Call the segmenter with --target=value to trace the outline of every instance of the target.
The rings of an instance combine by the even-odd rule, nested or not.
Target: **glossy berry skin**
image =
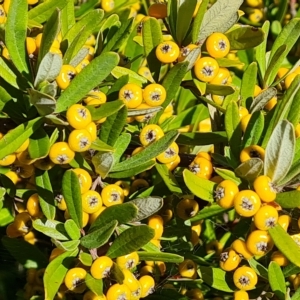
[[[108,292],[107,290],[106,296],[107,300],[130,300],[131,298],[131,292],[128,286],[124,284],[120,284],[116,283],[109,287]]]
[[[166,92],[165,88],[161,85],[159,84],[153,83],[146,86],[143,91],[143,99],[149,106],[153,107],[161,105],[165,100],[166,98]]]
[[[56,77],[56,81],[59,88],[63,90],[65,90],[70,84],[72,80],[76,75],[76,70],[73,66],[69,65],[63,65],[58,76]]]
[[[140,277],[139,281],[141,288],[141,298],[145,297],[153,293],[154,291],[155,283],[153,277],[152,277],[148,275],[143,275],[145,276]]]
[[[221,85],[225,85],[232,82],[232,79],[230,73],[228,69],[223,67],[220,67],[218,72],[214,79],[210,81],[210,84]]]
[[[123,203],[124,199],[125,198],[123,189],[119,186],[115,184],[111,184],[104,187],[101,192],[101,196],[103,203],[106,207],[112,206],[114,205]]]
[[[129,83],[128,83],[121,88],[119,92],[119,99],[123,101],[126,106],[131,109],[138,107],[142,102],[143,98],[143,92],[141,88],[137,84]]]
[[[164,228],[163,224],[163,220],[161,216],[159,215],[154,215],[148,218],[148,226],[153,229],[154,229],[155,233],[153,239],[160,239],[163,233]]]
[[[222,182],[218,184],[215,191],[214,198],[221,207],[226,209],[229,208],[233,207],[234,203],[234,199],[235,195],[239,192],[239,188],[238,187],[233,181],[229,180],[223,180]]]
[[[27,201],[27,203],[26,205],[28,213],[34,218],[41,218],[43,214],[42,214],[39,202],[39,197],[37,193],[36,193],[32,195],[31,195]]]
[[[88,105],[92,105],[90,103],[96,100],[95,104],[96,103],[100,105],[106,103],[107,99],[107,98],[106,94],[101,91],[97,90],[92,90],[88,95],[85,99],[84,97],[84,102]]]
[[[148,13],[150,17],[153,17],[157,19],[162,19],[167,17],[167,5],[163,3],[155,3],[151,5],[150,5],[148,9]]]
[[[263,202],[270,202],[275,201],[276,197],[276,192],[274,188],[273,187],[271,180],[268,176],[264,175],[261,175],[256,178],[253,183],[253,187],[255,191]]]
[[[257,145],[252,145],[243,149],[240,154],[240,161],[243,162],[244,162],[252,158],[259,158],[264,161],[265,154],[265,150],[261,147]]]
[[[269,205],[265,205],[261,207],[254,216],[254,218],[253,218],[255,226],[260,230],[267,230],[275,226],[278,220],[278,212],[273,206]]]
[[[246,291],[249,290],[253,289],[257,283],[258,279],[257,275],[253,269],[252,268],[245,266],[239,267],[241,268],[236,269],[233,275],[233,280],[235,285],[238,289]]]
[[[75,152],[69,147],[68,143],[64,142],[57,142],[52,145],[49,152],[49,157],[51,161],[55,164],[67,164],[72,161],[75,155]]]
[[[0,159],[0,166],[8,166],[12,165],[15,161],[16,160],[16,156],[13,152],[12,154],[9,154],[2,159]]]
[[[289,224],[290,224],[292,219],[291,220],[291,216],[287,215],[280,215],[278,218],[278,219],[277,223],[286,231],[288,230]]]
[[[115,6],[115,1],[113,0],[101,0],[101,7],[104,11],[105,12],[109,12],[113,10]]]
[[[85,278],[87,273],[85,269],[81,268],[71,268],[67,273],[65,277],[64,282],[67,288],[72,291],[78,293],[82,293],[86,288],[84,281]]]
[[[90,133],[85,129],[74,129],[70,134],[68,139],[68,143],[71,149],[75,152],[83,152],[87,151],[90,147],[92,142],[92,138]]]
[[[83,297],[83,300],[107,300],[106,296],[103,294],[104,295],[100,295],[98,296],[91,291],[87,291],[87,293],[86,291]]]
[[[81,194],[83,194],[87,192],[91,187],[92,183],[92,179],[89,173],[85,170],[80,168],[72,169],[72,170],[77,176],[79,181]]]
[[[207,51],[211,57],[218,58],[222,58],[226,56],[229,53],[230,49],[230,44],[228,38],[222,33],[213,33],[207,38],[206,43],[206,47]]]
[[[179,148],[177,144],[178,143],[173,142],[163,153],[159,154],[156,158],[158,161],[164,164],[170,163],[174,161],[178,155],[179,153]]]
[[[201,81],[205,82],[209,82],[213,80],[217,75],[219,71],[219,66],[217,62],[214,58],[210,57],[202,57],[195,63],[194,68],[194,72],[196,77]]]
[[[235,291],[234,294],[234,300],[249,300],[249,296],[247,292],[243,290],[238,290],[240,291]]]
[[[158,125],[152,124],[150,125],[146,125],[141,131],[139,137],[140,141],[143,146],[146,146],[161,138],[164,134],[162,130]]]
[[[122,269],[132,269],[138,264],[139,260],[139,256],[137,252],[133,252],[126,255],[117,257],[116,260],[117,265]]]
[[[193,199],[189,199],[185,198],[187,199],[183,199],[178,202],[176,209],[177,214],[181,219],[186,220],[196,215],[199,210],[199,206],[198,202]]]
[[[139,282],[131,271],[127,269],[123,269],[122,271],[124,276],[124,279],[123,284],[124,284],[130,289],[131,293],[131,297],[136,299],[136,298],[140,299],[139,298],[141,294],[141,287],[140,282]]]
[[[101,279],[107,277],[110,273],[110,271],[113,265],[113,262],[109,257],[105,256],[101,256],[94,260],[90,269],[91,275],[96,279]]]
[[[191,53],[192,50],[197,48],[198,46],[194,44],[190,44],[185,47],[181,48],[179,57],[178,58],[178,62],[181,62],[185,60],[187,56]],[[201,53],[198,58],[199,59],[201,55]]]
[[[66,115],[67,120],[71,126],[75,129],[83,129],[87,127],[92,121],[91,115],[88,109],[85,107],[79,104],[74,104],[68,108]]]
[[[254,191],[250,190],[244,190],[237,193],[234,198],[234,207],[237,213],[242,216],[245,217],[251,217],[255,215],[259,209],[261,204],[261,201],[259,197]]]
[[[212,163],[208,160],[202,157],[195,157],[195,158],[191,164],[189,166],[189,170],[196,175],[201,178],[208,179],[210,179],[213,172],[213,167]]]
[[[249,251],[247,247],[246,242],[240,239],[237,239],[232,243],[231,248],[233,249],[240,255],[245,259],[247,259],[247,260],[253,257],[253,254],[250,252]]]
[[[232,271],[237,268],[240,262],[241,262],[241,258],[238,253],[236,253],[234,249],[230,248],[228,248],[223,251],[220,256],[220,266],[222,270],[227,271]]]
[[[90,190],[80,196],[82,197],[82,207],[83,211],[89,214],[95,213],[95,212],[99,210],[102,205],[102,200],[100,195],[97,191],[91,190]]]
[[[271,261],[273,261],[277,263],[280,267],[287,266],[289,264],[289,260],[287,259],[285,255],[284,255],[279,251],[274,251],[271,256]]]
[[[164,42],[158,45],[156,49],[156,56],[159,61],[166,64],[175,62],[178,58],[180,53],[180,50],[178,46],[175,42],[171,41],[166,41],[168,42]]]
[[[179,273],[182,277],[187,278],[192,278],[194,279],[197,275],[197,265],[190,259],[186,259],[181,263],[180,263],[178,267],[179,271]]]
[[[264,255],[269,251],[271,250],[273,246],[273,242],[270,236],[267,231],[259,230],[255,230],[251,232],[247,238],[246,242],[247,248],[253,255]]]

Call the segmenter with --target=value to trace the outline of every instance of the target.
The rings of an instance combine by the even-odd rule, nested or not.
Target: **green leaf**
[[[226,132],[220,132],[199,132],[185,133],[181,133],[176,141],[178,144],[189,145],[204,145],[215,144],[226,143],[227,141],[227,136]]]
[[[67,170],[64,174],[63,176],[62,183],[62,193],[66,202],[67,208],[70,215],[73,220],[79,228],[82,228],[82,201],[81,197],[79,180],[76,174],[71,170]]]
[[[36,189],[38,193],[39,199],[39,203],[43,212],[43,213],[47,218],[48,219],[52,220],[55,218],[56,210],[53,193],[52,186],[49,176],[48,171],[41,170],[37,169],[35,172],[35,177]]]
[[[136,85],[143,86],[141,85],[147,83],[147,79],[139,75],[135,72],[127,68],[118,66],[114,68],[111,73],[114,77],[118,79],[124,76],[128,75],[128,82],[131,83],[138,84]]]
[[[29,154],[32,159],[41,158],[42,158],[48,155],[49,150],[50,146],[50,140],[47,134],[43,128],[40,128],[37,130],[31,135],[28,150]]]
[[[86,161],[81,153],[77,152],[75,152],[75,156],[74,159],[68,164],[73,168],[81,168],[86,170],[90,172],[92,172],[93,171],[91,167],[87,161]]]
[[[226,292],[233,292],[234,289],[232,279],[232,274],[223,270],[219,268],[215,268],[203,266],[199,266],[199,271],[201,275],[202,280],[209,286],[215,289]]]
[[[160,25],[158,21],[154,18],[151,18],[143,22],[143,28],[142,33],[144,49],[144,53],[147,60],[148,65],[150,69],[151,73],[154,73],[154,77],[153,75],[154,81],[158,79],[161,63],[157,58],[155,52],[156,48],[159,44],[163,42],[163,38]]]
[[[54,10],[44,27],[41,43],[40,48],[38,54],[38,62],[37,66],[39,65],[42,60],[49,52],[52,45],[60,30],[60,25],[61,27],[60,20],[60,16],[61,12],[58,9]]]
[[[151,197],[142,198],[138,198],[130,201],[128,203],[134,204],[135,206],[138,210],[137,215],[129,222],[137,222],[145,219],[159,211],[163,206],[163,199],[164,198],[151,196]]]
[[[5,43],[12,61],[20,73],[28,77],[29,69],[25,58],[27,57],[25,41],[27,33],[28,5],[26,0],[14,0],[10,2],[5,29]]]
[[[132,23],[133,25],[133,18],[130,18],[121,23],[123,24],[121,26],[116,32],[114,32],[112,36],[108,38],[108,42],[106,44],[103,49],[103,52],[111,51],[115,51],[120,49],[126,41],[130,35],[131,32],[133,28]]]
[[[4,174],[0,174],[0,186],[4,187],[6,189],[6,193],[11,197],[14,197],[16,194],[16,187],[14,183],[6,176],[5,175],[9,170],[9,169],[4,171]]]
[[[72,60],[82,48],[85,44],[88,37],[94,32],[96,28],[100,25],[103,18],[104,14],[103,10],[99,9],[92,11],[82,18],[79,22],[75,23],[68,33],[67,32],[66,38],[69,43],[69,45],[65,53],[63,60],[64,64],[69,64]],[[73,39],[74,29],[77,28],[76,35]],[[82,24],[81,25],[79,30],[78,23]],[[83,19],[85,21],[83,24]]]
[[[64,251],[73,251],[77,249],[78,249],[79,243],[80,245],[80,240],[75,240],[63,242],[53,239],[51,239],[51,242],[58,248]]]
[[[238,161],[239,157],[241,149],[240,143],[242,135],[242,130],[241,130],[239,114],[239,110],[238,106],[236,102],[232,101],[228,105],[226,109],[225,116],[225,127],[229,144],[231,148],[230,148],[232,153]]]
[[[130,143],[131,139],[131,134],[127,133],[124,133],[120,135],[114,145],[115,150],[114,148],[113,159],[114,163],[115,163],[119,162],[122,156]]]
[[[91,266],[93,262],[93,258],[92,258],[91,254],[83,252],[82,251],[79,255],[79,257],[78,257],[80,261],[83,265],[91,267],[89,266]]]
[[[183,178],[186,185],[191,192],[196,196],[204,200],[209,202],[213,202],[214,200],[214,189],[216,184],[215,183],[197,176],[187,169],[186,168],[183,172]]]
[[[120,171],[128,170],[132,168],[132,166],[137,166],[151,160],[166,150],[171,144],[171,143],[175,141],[178,134],[177,131],[173,130],[166,133],[163,137],[149,145],[143,150],[142,151],[126,160],[115,165],[112,170],[113,172]]]
[[[154,236],[154,230],[146,225],[137,226],[131,227],[126,230],[119,235],[114,241],[108,250],[106,254],[108,256],[111,258],[116,258],[133,252],[138,250],[149,242]]]
[[[282,120],[286,118],[289,112],[295,96],[299,90],[300,88],[300,75],[297,75],[294,79],[291,85],[284,94],[282,98],[278,103],[276,106],[274,113],[266,129],[262,143],[262,147],[265,148],[271,135],[274,130],[276,125]]]
[[[289,264],[285,267],[283,269],[283,273],[285,277],[285,278],[298,273],[300,272],[300,267],[295,266],[295,265],[291,263]]]
[[[247,260],[249,264],[249,265],[258,275],[267,280],[268,280],[269,277],[268,270],[255,259],[253,258],[251,258]]]
[[[278,193],[276,197],[276,203],[277,203],[282,207],[287,209],[290,208],[295,208],[299,206],[300,206],[300,191],[296,190],[292,191],[290,191],[286,192]]]
[[[263,162],[261,159],[257,158],[252,158],[248,160],[239,165],[235,170],[236,175],[241,178],[245,179],[250,182],[252,182],[262,173],[263,167]]]
[[[195,45],[198,40],[198,35],[200,31],[201,25],[209,3],[209,0],[202,0],[196,16],[194,19],[194,21],[192,27],[192,41]]]
[[[99,138],[104,142],[111,146],[114,146],[118,138],[123,130],[125,123],[126,125],[127,112],[127,108],[128,107],[124,106],[114,114],[108,117],[107,117],[106,121],[102,125]]]
[[[171,253],[155,252],[150,252],[140,251],[136,253],[138,253],[140,261],[144,260],[145,261],[160,261],[172,263],[179,263],[183,262],[184,258],[185,257],[175,254]]]
[[[66,1],[64,0],[48,0],[42,3],[41,3],[30,10],[29,9],[28,16],[29,21],[33,21],[41,24],[48,20],[56,9],[62,9],[66,5]]]
[[[1,237],[1,241],[4,246],[14,258],[17,261],[26,268],[36,268],[38,269],[46,267],[48,264],[48,260],[46,256],[35,246],[21,239],[11,238],[5,236]],[[2,209],[1,212],[2,214]]]
[[[100,175],[102,178],[106,178],[109,173],[111,170],[114,164],[114,158],[113,153],[109,152],[98,152],[97,154],[92,157],[92,162],[95,168],[96,173]]]
[[[250,111],[249,112],[251,113],[262,110],[265,105],[274,97],[277,95],[277,91],[276,88],[272,87],[262,91],[253,101],[250,107]]]
[[[11,210],[9,208],[5,207],[3,207],[0,211],[0,226],[3,227],[13,222],[14,220],[14,216],[12,214]]]
[[[283,120],[278,123],[273,132],[271,136],[265,151],[264,168],[264,174],[271,178],[272,183],[276,183],[283,179],[288,172],[292,164],[295,150],[295,136],[294,127],[287,121]]]
[[[72,219],[68,219],[64,224],[64,227],[69,237],[73,240],[79,240],[81,235],[80,233],[80,229],[79,228],[76,224]]]
[[[38,69],[34,84],[35,87],[38,87],[41,82],[47,81],[51,82],[56,79],[57,75],[58,76],[62,66],[62,58],[57,54],[53,54],[55,53],[48,52],[42,59]]]
[[[232,94],[236,91],[235,90],[232,86],[226,85],[228,86],[224,85],[211,84],[207,83],[206,86],[206,92],[207,94],[210,93],[212,94],[224,96]],[[213,101],[212,103],[214,103]]]
[[[269,31],[270,25],[270,21],[266,20],[268,21],[265,21],[261,29],[262,29],[265,35],[264,41],[258,46],[254,49],[254,53],[256,62],[257,62],[260,75],[261,78],[264,78],[266,69],[266,49],[267,39]]]
[[[298,18],[293,18],[290,22],[286,24],[276,39],[272,46],[271,53],[270,52],[269,62],[273,60],[272,59],[277,51],[282,45],[286,45],[285,56],[289,53],[295,43],[298,39],[300,35],[300,19]]]
[[[115,281],[119,284],[123,284],[124,279],[125,277],[121,268],[114,262],[113,263],[110,273],[110,278],[114,281]]]
[[[19,84],[18,82],[20,79],[11,69],[8,65],[3,59],[4,58],[0,57],[0,73],[2,78],[8,83],[12,86],[16,88],[17,89],[19,89]]]
[[[188,125],[199,123],[199,121],[203,120],[209,117],[209,114],[207,108],[204,104],[199,104],[186,109],[177,114],[174,119],[165,126],[165,130],[178,129]]]
[[[287,46],[285,45],[281,45],[283,46],[280,46],[269,61],[267,69],[265,74],[264,81],[264,86],[266,87],[270,86],[276,77],[279,69],[281,67],[282,63],[286,57],[287,54],[286,51]]]
[[[133,176],[135,176],[143,172],[151,169],[156,163],[155,161],[151,160],[149,161],[147,161],[138,165],[125,170],[126,171],[121,171],[113,172],[109,173],[109,177],[112,178],[129,178]]]
[[[0,155],[0,159],[2,159],[6,156],[16,151],[32,134],[34,132],[40,127],[43,122],[43,118],[39,117],[19,125],[5,135],[5,138],[0,139],[0,147],[1,151]]]
[[[70,106],[78,102],[84,97],[94,88],[99,84],[109,75],[113,68],[117,65],[119,60],[119,56],[115,53],[107,52],[93,59],[91,63],[84,68],[71,82],[67,89],[60,96],[57,101],[57,105],[56,112],[58,113],[66,110]]]
[[[89,53],[89,49],[84,47],[85,48],[81,48],[74,57],[73,57],[69,63],[71,65],[74,67],[78,66],[88,54]]]
[[[261,111],[257,111],[252,114],[252,115],[248,123],[243,139],[243,148],[247,147],[251,145],[257,145],[259,142],[264,129],[264,115]]]
[[[164,182],[168,188],[170,192],[177,194],[183,194],[182,190],[179,185],[175,177],[171,171],[169,170],[165,164],[156,164],[156,169]]]
[[[175,99],[176,95],[184,77],[187,71],[188,63],[189,62],[180,62],[182,63],[178,63],[173,67],[171,69],[164,78],[162,84],[164,87],[166,91],[167,96],[165,100],[162,105],[163,109],[165,109],[171,102],[171,101]],[[163,110],[162,110],[156,114],[150,122],[151,123],[155,123],[156,125],[158,121],[163,112]]]
[[[85,282],[89,290],[90,290],[95,294],[98,296],[101,296],[103,293],[103,280],[101,279],[96,279],[88,273],[87,274],[85,280]]]
[[[230,44],[230,50],[242,50],[255,47],[261,44],[264,40],[264,33],[262,29],[253,26],[236,24],[230,30],[226,35],[229,40]]]
[[[55,220],[49,220],[45,219],[41,220],[42,219],[37,219],[33,221],[33,228],[38,231],[44,234],[45,235],[57,240],[67,241],[69,238],[63,223]]]
[[[101,247],[102,246],[107,243],[115,230],[118,224],[118,220],[114,220],[102,226],[93,227],[93,231],[90,233],[81,238],[81,242],[80,240],[81,245],[88,249],[92,249]]]
[[[252,79],[257,77],[257,64],[253,61],[247,68],[243,74],[241,85],[241,99],[242,97],[241,105],[244,106],[250,102],[252,102],[256,82]]]
[[[108,207],[101,213],[91,225],[89,231],[90,233],[94,228],[98,227],[102,227],[111,222],[115,220],[117,220],[119,225],[125,224],[130,222],[137,216],[138,212],[138,208],[132,203],[128,202],[128,203],[119,204]]]
[[[75,17],[78,18],[86,14],[88,11],[93,9],[99,2],[98,0],[89,0],[91,1],[81,3],[81,5],[75,11]],[[73,4],[73,1],[72,2]]]
[[[208,9],[204,16],[198,36],[197,41],[202,41],[206,39],[210,35],[215,32],[221,32],[221,33],[225,32],[232,27],[233,23],[234,25],[238,19],[238,15],[237,12],[239,8],[242,4],[244,0],[238,0],[234,1],[228,0],[219,0],[213,5]]]
[[[271,261],[268,268],[268,276],[269,282],[272,290],[278,298],[278,299],[283,300],[285,300],[286,288],[285,280],[284,276],[280,267],[276,262],[272,261]]]
[[[298,245],[296,243],[289,235],[281,226],[277,224],[272,228],[268,230],[271,237],[273,241],[276,246],[288,260],[297,266],[300,267],[300,249]]]
[[[205,207],[201,210],[193,217],[185,221],[185,223],[187,226],[191,226],[191,224],[195,223],[201,220],[208,219],[214,216],[216,216],[220,214],[222,214],[228,211],[228,209],[225,209],[216,204],[212,204],[211,206],[207,206]]]
[[[177,14],[176,35],[176,40],[180,47],[181,46],[183,41],[185,38],[188,32],[191,23],[195,8],[196,8],[197,0],[191,0],[189,1],[185,1],[181,2],[180,6],[179,6]]]
[[[295,95],[288,114],[287,119],[290,122],[296,127],[298,125],[300,118],[300,108],[298,104],[300,99],[300,90],[298,90]]]
[[[234,182],[238,185],[240,185],[241,181],[240,178],[238,178],[234,172],[230,170],[221,168],[215,168],[215,172],[220,176],[225,179],[226,179],[230,180]]]
[[[69,268],[71,268],[71,267],[78,252],[78,248],[76,250],[69,252],[62,253],[49,263],[45,271],[44,278],[43,277],[45,292],[45,300],[53,300],[60,286],[63,282],[65,276]]]
[[[66,4],[64,8],[61,11],[61,31],[62,37],[64,37],[70,28],[75,24],[74,5],[74,1],[72,0],[66,0]],[[77,9],[76,13],[78,11]]]
[[[114,100],[116,101],[108,102],[103,104],[98,108],[97,108],[93,106],[87,106],[92,116],[92,120],[95,121],[102,119],[102,118],[110,116],[116,113],[125,105],[123,101],[121,100]]]
[[[33,89],[28,89],[28,92],[30,96],[30,101],[36,108],[38,112],[41,116],[45,116],[51,114],[55,111],[56,107],[56,100],[52,97],[46,94],[45,94]]]

